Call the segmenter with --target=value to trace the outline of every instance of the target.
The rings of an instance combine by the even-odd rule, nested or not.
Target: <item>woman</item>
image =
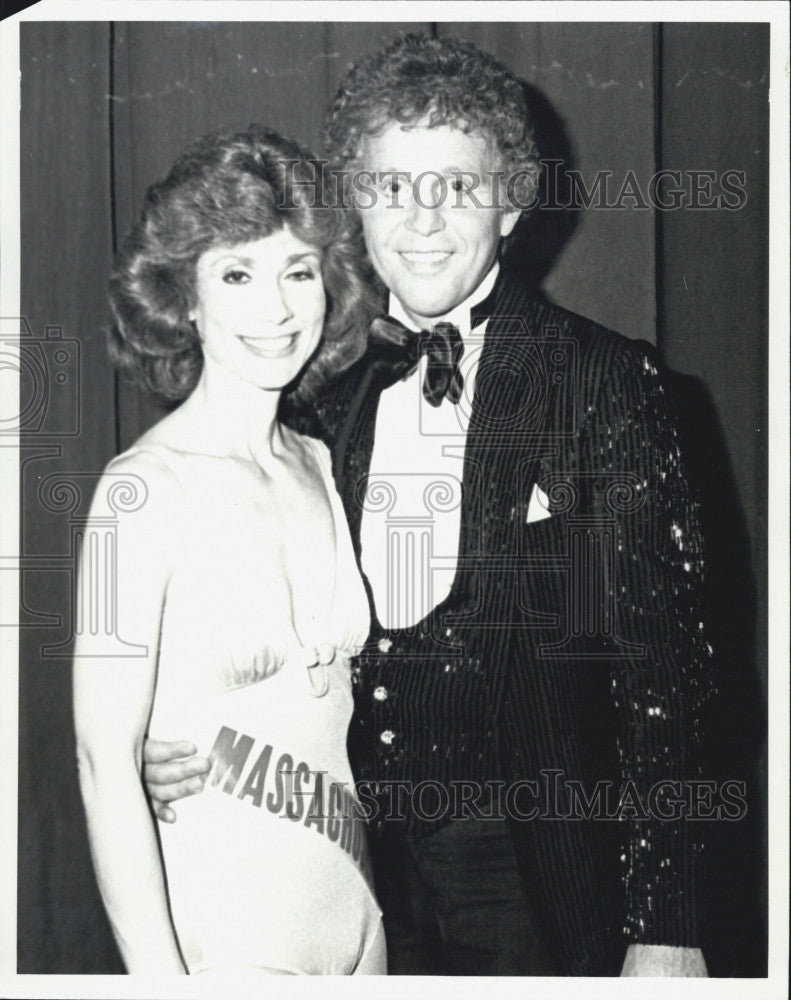
[[[116,579],[91,579],[94,549],[84,543],[81,591],[117,605],[118,635],[139,655],[121,659],[102,655],[101,638],[86,627],[75,651],[74,694],[80,780],[98,884],[129,972],[230,974],[385,972],[381,914],[371,888],[362,820],[353,793],[345,739],[351,712],[349,660],[365,640],[369,626],[368,607],[324,444],[290,430],[277,419],[283,389],[298,399],[361,353],[368,295],[353,224],[345,213],[325,207],[308,152],[268,131],[253,127],[237,135],[207,137],[177,162],[166,179],[150,189],[140,221],[128,238],[111,279],[114,358],[145,387],[181,405],[108,465],[96,493],[90,519],[98,527],[114,484],[130,482],[146,502],[118,516]],[[178,824],[161,829],[161,854],[140,779],[142,741],[146,732],[166,740],[188,731],[214,765],[204,792],[184,803]]]

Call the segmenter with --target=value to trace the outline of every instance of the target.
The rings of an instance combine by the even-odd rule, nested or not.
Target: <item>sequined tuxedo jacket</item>
[[[417,837],[465,811],[464,796],[492,778],[499,782],[500,808],[509,814],[524,878],[568,975],[617,974],[625,940],[670,945],[698,945],[698,848],[695,823],[658,819],[674,815],[671,799],[697,774],[701,711],[710,691],[709,658],[698,607],[703,560],[695,507],[687,484],[654,350],[533,297],[505,273],[493,291],[467,438],[458,569],[449,597],[415,630],[387,631],[374,619],[370,645],[355,669],[355,715],[348,745],[356,775],[381,791],[371,829],[382,823],[398,781],[413,795],[400,798],[393,814]],[[380,394],[387,382],[365,356],[322,398],[315,429],[333,449],[335,473],[359,561],[361,516]],[[551,516],[528,518],[539,496]],[[414,790],[422,781],[424,791],[416,808]]]

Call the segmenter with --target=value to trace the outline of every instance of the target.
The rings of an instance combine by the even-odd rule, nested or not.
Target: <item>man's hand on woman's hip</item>
[[[154,813],[161,821],[171,823],[176,821],[176,814],[170,803],[202,791],[211,765],[206,758],[197,756],[197,748],[188,741],[171,742],[146,739],[143,746],[143,776]]]

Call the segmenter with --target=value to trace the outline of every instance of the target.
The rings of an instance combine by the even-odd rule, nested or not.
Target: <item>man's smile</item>
[[[414,273],[439,270],[453,255],[453,251],[441,250],[420,251],[406,250],[401,250],[397,252],[402,261]]]

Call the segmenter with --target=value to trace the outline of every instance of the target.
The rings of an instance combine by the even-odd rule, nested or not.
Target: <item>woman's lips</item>
[[[259,357],[266,358],[277,358],[290,354],[294,347],[299,332],[294,332],[289,334],[273,337],[257,338],[240,336],[239,339],[249,351]]]

